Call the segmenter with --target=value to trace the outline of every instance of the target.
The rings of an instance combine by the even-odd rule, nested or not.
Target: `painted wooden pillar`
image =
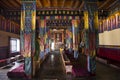
[[[43,33],[44,33],[43,37],[44,43],[44,59],[46,55],[46,45],[47,41],[46,40],[47,36],[46,27],[46,17],[44,17],[44,29]]]
[[[72,33],[73,45],[73,50],[75,50],[75,31],[74,28],[75,30],[74,26],[74,22],[76,21],[72,20]]]
[[[44,38],[45,32],[45,24],[46,24],[44,19],[42,19],[40,20],[39,31],[40,43],[40,59],[44,59],[45,53],[44,51],[45,47],[44,48],[45,44],[44,46],[45,42],[45,36]]]
[[[97,6],[96,2],[91,2],[93,3],[87,2],[85,2],[85,6],[84,17],[84,39],[85,49],[85,53],[87,56],[87,68],[88,70],[92,75],[95,74],[96,70],[96,63],[95,59],[98,45],[98,17]]]
[[[45,53],[47,54],[49,51],[49,28],[46,24],[46,20],[45,23]]]
[[[79,31],[78,26],[78,20],[72,20],[72,27],[73,39],[73,46],[74,54],[74,58],[78,58],[78,29]]]
[[[64,32],[62,30],[62,43],[64,43]]]
[[[35,53],[35,28],[36,14],[36,0],[22,0],[21,3],[22,3],[21,10],[21,28],[20,32],[21,44],[21,52],[24,57],[25,62],[24,65],[25,72],[30,79],[32,76],[32,60]]]
[[[71,51],[72,45],[71,47],[72,43],[72,26],[68,26],[66,30],[66,43],[68,47],[69,51]]]

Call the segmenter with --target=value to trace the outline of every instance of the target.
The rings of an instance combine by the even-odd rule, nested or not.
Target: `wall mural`
[[[105,31],[110,31],[115,29],[120,28],[120,12],[118,11],[116,11],[116,12],[112,14],[106,18],[105,17],[101,17],[99,20],[99,33],[103,33]]]
[[[20,33],[21,43],[21,52],[25,59],[25,65],[24,63],[25,69],[25,73],[29,76],[31,77],[32,73],[32,61],[31,63],[32,59],[32,56],[36,55],[35,54],[35,22],[36,24],[35,20],[36,22],[35,16],[36,18],[36,2],[34,0],[32,1],[22,1],[22,5],[21,16],[21,29]]]
[[[13,21],[9,20],[4,17],[0,15],[0,23],[1,27],[0,25],[0,30],[7,32],[14,33],[15,34],[19,34],[20,32],[19,33],[20,29],[20,25]]]

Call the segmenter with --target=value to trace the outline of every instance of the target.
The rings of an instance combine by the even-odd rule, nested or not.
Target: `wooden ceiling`
[[[37,8],[37,10],[39,10],[43,9],[41,10],[46,9],[60,9],[65,10],[63,9],[78,10],[82,10],[84,4],[84,0],[36,0]],[[21,8],[21,0],[0,0],[0,7],[7,10],[20,10]],[[99,0],[97,1],[98,9],[101,10],[110,10],[114,8],[119,6],[120,5],[120,1],[118,0]]]

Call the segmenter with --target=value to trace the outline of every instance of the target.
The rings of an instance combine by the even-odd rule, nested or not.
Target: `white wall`
[[[102,32],[104,33],[99,33],[99,45],[120,45],[120,29],[113,29],[115,30],[107,31]]]

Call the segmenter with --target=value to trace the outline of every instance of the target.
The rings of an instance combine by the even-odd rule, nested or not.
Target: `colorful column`
[[[39,24],[40,22],[39,28],[39,32],[40,44],[40,59],[43,60],[45,56],[44,50],[45,48],[44,43],[45,45],[45,23],[46,25],[44,18],[42,19],[41,17]]]
[[[21,3],[22,3],[21,14],[21,28],[20,32],[21,44],[21,53],[24,57],[25,63],[24,62],[24,67],[26,75],[30,78],[32,77],[32,61],[33,57],[35,54],[35,22],[36,24],[35,20],[36,21],[35,17],[36,19],[36,0],[22,0]]]
[[[97,6],[96,2],[92,2],[91,5],[89,2],[85,2],[85,6],[83,7],[85,7],[84,14],[84,37],[85,51],[85,55],[87,55],[87,68],[88,70],[92,75],[95,74],[96,70],[96,63],[95,59],[98,46],[98,17]]]
[[[66,43],[68,47],[68,48],[70,52],[72,48],[72,26],[68,26],[66,30]]]
[[[46,19],[45,22],[45,36],[44,34],[45,42],[45,53],[48,54],[49,50],[49,37],[50,31],[49,33],[49,28],[46,24]]]
[[[78,58],[78,36],[79,32],[78,34],[79,30],[78,25],[78,20],[72,20],[72,27],[73,39],[73,46],[74,54],[74,58]]]

